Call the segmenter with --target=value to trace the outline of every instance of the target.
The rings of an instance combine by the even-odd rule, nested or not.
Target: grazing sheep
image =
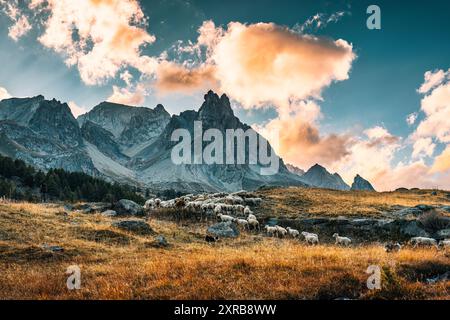
[[[287,235],[288,231],[284,228],[280,226],[276,225],[278,226],[274,226],[276,227],[278,236],[285,237]]]
[[[397,242],[398,243],[387,243],[385,246],[385,251],[388,252],[396,252],[400,251],[402,246]]]
[[[442,249],[446,248],[450,248],[450,239],[446,239],[439,242],[439,248],[443,248]]]
[[[436,246],[437,248],[437,242],[436,240],[432,238],[422,237],[414,237],[410,239],[409,244],[413,246],[415,248],[418,246]]]
[[[259,230],[259,223],[257,219],[250,219],[246,220],[248,221],[249,228],[251,226],[253,229],[258,230]]]
[[[299,236],[300,234],[298,230],[290,228],[291,227],[287,227],[286,229],[288,232],[288,234],[294,238],[300,237]]]
[[[270,236],[274,236],[277,232],[277,228],[275,227],[270,226],[266,225],[265,227],[266,233],[270,235]]]
[[[218,214],[217,217],[223,222],[233,222],[235,218],[231,216],[222,214]]]
[[[218,236],[214,236],[206,235],[205,237],[205,241],[209,243],[213,243],[218,241],[219,239],[219,237]]]
[[[246,206],[244,209],[244,213],[245,215],[249,215],[253,213],[249,207],[250,206]]]
[[[267,234],[269,234],[272,238],[277,232],[277,228],[275,227],[267,226],[267,225],[263,228],[265,229]]]
[[[305,232],[300,233],[304,236],[305,240],[308,244],[319,244],[319,239],[317,234]]]
[[[238,224],[238,225],[244,229],[248,229],[249,225],[248,221],[244,219],[235,219],[234,222]]]
[[[341,237],[337,233],[333,234],[333,238],[335,238],[336,240],[336,242],[335,243],[339,245],[349,246],[351,243],[352,242],[350,238],[346,237]]]
[[[257,219],[255,215],[251,214],[249,214],[247,218],[247,220],[251,219],[256,220]]]

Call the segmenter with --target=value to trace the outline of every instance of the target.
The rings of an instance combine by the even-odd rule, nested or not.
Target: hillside
[[[0,203],[0,285],[0,299],[278,299],[327,299],[344,298],[367,299],[449,299],[449,282],[426,283],[426,279],[441,274],[450,268],[448,252],[435,250],[406,248],[398,253],[390,254],[377,244],[341,248],[329,243],[311,247],[297,240],[271,238],[253,233],[243,233],[238,239],[223,239],[220,243],[212,244],[204,243],[204,231],[208,223],[193,222],[180,224],[171,221],[152,218],[147,221],[155,233],[139,234],[114,228],[111,223],[123,218],[107,217],[97,214],[68,213],[59,205],[42,205],[22,203]],[[382,290],[371,291],[366,288],[367,267],[374,264],[380,266],[383,272]],[[81,268],[81,289],[71,291],[66,288],[66,269],[73,264]],[[154,245],[157,235],[164,235],[170,246],[163,249]],[[50,246],[56,246],[64,251],[52,251]],[[266,283],[271,283],[269,291]]]

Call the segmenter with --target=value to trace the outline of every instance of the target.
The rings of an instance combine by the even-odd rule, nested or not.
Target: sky
[[[228,95],[237,116],[269,139],[285,162],[307,169],[316,163],[322,164],[332,172],[339,172],[349,184],[358,173],[372,182],[377,190],[391,190],[399,187],[450,188],[450,25],[448,1],[339,1],[262,0],[258,1],[130,0],[0,0],[0,98],[34,96],[39,94],[68,103],[75,116],[88,111],[104,100],[135,106],[153,107],[161,102],[172,115],[187,109],[198,109],[208,89]],[[380,10],[381,29],[368,29],[366,22],[373,12],[367,13],[367,8],[374,3]]]

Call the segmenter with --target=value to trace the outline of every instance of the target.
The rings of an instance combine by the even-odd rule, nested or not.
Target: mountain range
[[[161,104],[152,109],[143,107],[134,107],[107,102],[102,102],[87,113],[75,119],[72,114],[68,105],[55,100],[47,100],[41,95],[30,98],[13,98],[0,101],[0,154],[20,159],[40,169],[62,168],[68,171],[78,171],[101,177],[107,180],[135,185],[156,190],[172,189],[187,192],[203,192],[250,190],[263,186],[310,186],[342,190],[351,190],[338,174],[330,174],[323,166],[315,165],[306,172],[289,165],[285,165],[282,159],[277,157],[279,164],[279,172],[273,175],[261,175],[260,170],[263,166],[257,163],[213,165],[201,164],[174,164],[171,159],[171,149],[177,143],[170,140],[172,132],[177,129],[185,129],[192,133],[195,121],[202,121],[204,131],[213,127],[223,133],[228,129],[254,130],[235,117],[227,95],[219,96],[210,90],[204,97],[204,102],[198,111],[190,110],[171,116]],[[370,183],[358,176],[351,188],[368,190]]]

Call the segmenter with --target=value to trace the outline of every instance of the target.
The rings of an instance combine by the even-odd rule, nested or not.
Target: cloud
[[[413,141],[417,141],[424,138],[431,138],[441,143],[450,143],[450,81],[446,81],[450,78],[450,71],[444,72],[443,70],[439,70],[432,73],[429,71],[425,73],[425,81],[421,88],[426,87],[423,90],[419,89],[420,92],[424,92],[428,93],[421,99],[421,111],[425,114],[425,118],[419,123],[416,129],[411,136]]]
[[[450,76],[450,69],[446,72],[442,71],[444,70],[427,71],[424,76],[424,82],[421,86],[417,91],[420,93],[424,94],[428,92],[435,87],[439,85],[445,80],[446,76]]]
[[[418,113],[416,112],[410,114],[406,117],[406,121],[408,125],[412,126],[416,121],[418,117]]]
[[[326,135],[321,135],[318,128],[317,121],[321,116],[320,107],[315,103],[310,101],[308,102],[302,102],[296,108],[297,112],[289,116],[280,116],[272,120],[263,126],[254,125],[255,130],[257,131],[269,140],[277,153],[280,154],[285,162],[292,163],[303,168],[308,168],[316,163],[320,163],[324,165],[330,165],[338,161],[349,154],[349,148],[351,144],[351,135],[338,135],[334,134]]]
[[[135,88],[129,87],[121,88],[113,85],[113,93],[107,100],[107,101],[115,103],[133,106],[139,106],[144,104],[147,93],[145,88],[142,84],[138,84]]]
[[[86,85],[93,85],[102,84],[107,80],[115,77],[120,70],[126,67],[133,67],[144,73],[152,73],[157,65],[156,58],[141,55],[142,46],[155,42],[155,37],[146,31],[147,20],[137,0],[82,0],[78,1],[64,0],[33,0],[28,7],[38,14],[48,13],[48,17],[45,21],[43,34],[38,39],[42,45],[62,55],[68,66],[77,66],[82,80]]]
[[[344,40],[333,40],[328,38],[299,34],[287,28],[271,23],[259,23],[246,25],[238,22],[230,22],[226,29],[217,26],[211,21],[205,21],[198,31],[199,35],[196,43],[179,49],[184,52],[193,52],[200,56],[202,51],[206,56],[203,62],[203,66],[210,65],[208,72],[199,73],[197,69],[191,69],[195,75],[204,77],[203,81],[195,77],[195,83],[209,83],[213,78],[217,79],[219,91],[223,92],[246,108],[260,108],[269,105],[274,105],[279,112],[290,113],[299,100],[320,99],[321,91],[335,81],[340,81],[348,79],[352,63],[356,57],[351,44]],[[191,88],[191,81],[184,81],[184,76],[171,77],[173,86],[178,91],[185,87],[188,92]],[[174,73],[189,76],[188,69]],[[157,76],[157,82],[162,80]]]
[[[443,152],[440,155],[436,157],[430,172],[433,173],[442,173],[450,170],[450,145],[447,145]]]
[[[73,101],[71,101],[67,103],[74,117],[76,118],[81,115],[87,112],[88,110],[84,107],[82,107],[78,105]]]
[[[319,98],[323,88],[329,85],[334,81],[348,80],[351,65],[355,57],[351,44],[343,40],[335,40],[305,35],[299,35],[288,29],[271,23],[261,23],[249,25],[234,22],[229,24],[228,28],[220,40],[212,50],[211,60],[216,64],[216,77],[220,80],[221,89],[247,108],[263,107],[268,104],[274,104],[280,112],[289,111],[291,101],[312,98]]]
[[[350,12],[341,11],[330,14],[318,13],[308,18],[304,23],[300,24],[296,24],[293,28],[293,30],[300,33],[304,33],[306,31],[310,31],[322,29],[326,27],[330,23],[336,23],[342,19],[346,15],[350,15]]]
[[[436,145],[435,143],[434,145],[432,138],[419,138],[414,142],[413,149],[412,157],[415,158],[420,158],[426,156],[430,157],[433,156]]]
[[[21,11],[17,0],[11,0],[7,1],[3,0],[0,0],[0,9],[13,21],[13,25],[8,28],[8,36],[14,40],[14,41],[18,41],[21,37],[27,34],[32,28],[32,27],[27,17]]]
[[[5,88],[1,87],[0,88],[0,101],[2,100],[11,98],[11,96]]]
[[[215,67],[211,65],[201,65],[195,68],[190,69],[182,65],[167,61],[163,61],[158,66],[156,70],[156,75],[157,81],[155,87],[159,93],[164,94],[174,92],[193,93],[210,89],[217,89],[218,84],[215,78]]]

